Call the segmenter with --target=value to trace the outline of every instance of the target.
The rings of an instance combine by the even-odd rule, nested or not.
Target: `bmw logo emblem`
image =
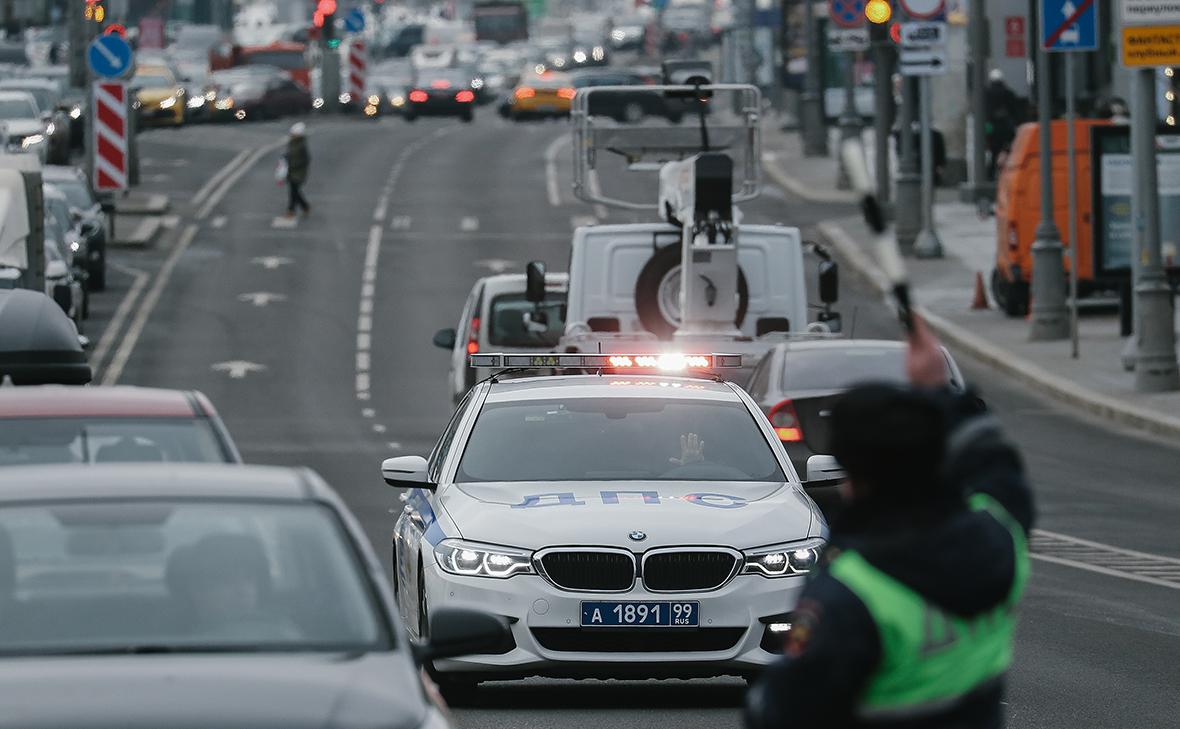
[[[636,530],[630,532],[628,536],[633,541],[639,542],[643,541],[647,538],[647,534],[642,531]]]

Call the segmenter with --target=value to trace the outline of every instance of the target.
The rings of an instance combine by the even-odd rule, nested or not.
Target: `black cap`
[[[851,389],[836,402],[832,415],[832,452],[853,482],[867,490],[867,500],[884,499],[893,503],[926,501],[938,497],[946,440],[946,420],[943,410],[932,397],[911,388],[888,384],[865,384]]]

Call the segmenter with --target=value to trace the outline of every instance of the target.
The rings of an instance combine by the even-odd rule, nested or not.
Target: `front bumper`
[[[718,590],[692,593],[652,593],[639,585],[625,593],[583,593],[560,590],[539,575],[518,575],[506,580],[457,576],[443,572],[431,558],[426,566],[425,582],[429,608],[458,607],[494,613],[509,619],[515,647],[504,654],[472,656],[435,662],[438,671],[475,674],[482,680],[536,676],[586,678],[681,678],[755,674],[781,654],[763,647],[771,618],[779,620],[794,607],[805,584],[805,576],[769,579],[756,575],[739,575]],[[700,628],[580,628],[581,601],[695,601],[700,603]]]

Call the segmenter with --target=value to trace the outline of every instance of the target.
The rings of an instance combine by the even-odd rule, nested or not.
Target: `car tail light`
[[[561,88],[557,91],[557,95],[561,98],[571,100],[575,97],[576,91],[574,88],[564,87],[566,88]]]
[[[469,338],[466,347],[467,354],[475,354],[479,352],[479,340],[480,318],[477,316],[472,318],[469,333]]]
[[[473,91],[468,90],[463,90],[456,94],[455,99],[457,102],[466,103],[471,102],[475,99]]]
[[[431,81],[431,88],[436,89],[446,89],[451,87],[451,82],[447,80],[443,79]]]
[[[516,89],[515,94],[516,98],[521,99],[531,98],[535,96],[536,92],[534,88],[525,86]]]
[[[777,435],[782,442],[798,442],[802,440],[802,432],[793,403],[789,398],[780,402],[770,410],[768,417]]]
[[[416,89],[410,92],[409,96],[410,102],[421,103],[427,101],[428,95],[424,90]]]

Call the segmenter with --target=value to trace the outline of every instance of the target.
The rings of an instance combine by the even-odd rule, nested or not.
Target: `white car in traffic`
[[[389,485],[407,488],[393,538],[398,605],[412,632],[424,640],[430,615],[441,607],[478,607],[508,618],[514,642],[500,653],[436,662],[433,675],[445,691],[462,692],[482,680],[532,676],[651,678],[754,674],[780,654],[791,611],[827,537],[827,523],[804,489],[766,417],[739,387],[719,379],[669,376],[636,367],[732,367],[740,357],[720,355],[491,355],[472,356],[472,364],[498,368],[575,367],[604,374],[490,380],[477,384],[461,402],[429,458],[406,456],[385,460],[382,474]]]

